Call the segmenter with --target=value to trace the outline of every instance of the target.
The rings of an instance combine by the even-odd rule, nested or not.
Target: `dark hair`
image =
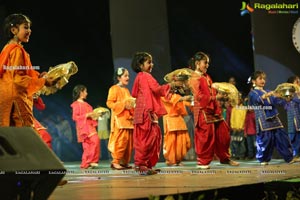
[[[132,69],[137,73],[142,71],[141,70],[140,65],[141,65],[146,61],[152,58],[152,57],[149,53],[145,52],[136,52],[133,57],[131,65]]]
[[[79,100],[78,99],[80,96],[80,92],[84,91],[86,88],[87,90],[86,86],[82,85],[76,85],[73,90],[73,95],[72,93],[73,99],[73,101]]]
[[[4,21],[4,23],[3,30],[5,39],[8,40],[12,39],[14,36],[12,32],[11,33],[11,28],[15,27],[18,28],[20,24],[26,23],[31,25],[32,23],[30,19],[26,15],[18,13],[14,14],[12,14],[6,17]]]
[[[188,63],[188,65],[189,65],[191,69],[195,70],[196,68],[195,63],[196,61],[205,60],[206,60],[208,56],[209,59],[209,55],[201,51],[197,52],[192,58],[191,57]]]
[[[115,71],[114,76],[114,83],[118,83],[118,78],[120,78],[125,72],[126,71],[128,70],[122,67],[118,67]]]
[[[295,75],[294,76],[290,76],[287,80],[287,83],[294,83],[295,80],[299,78],[299,76]]]
[[[260,76],[266,76],[265,72],[259,70],[254,72],[253,73],[251,77],[252,82],[254,80],[255,80]]]

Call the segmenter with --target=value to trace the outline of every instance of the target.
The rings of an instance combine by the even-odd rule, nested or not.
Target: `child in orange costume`
[[[108,145],[108,148],[111,153],[113,159],[111,164],[111,168],[119,170],[124,169],[133,168],[129,164],[133,148],[133,119],[134,101],[130,94],[130,90],[126,87],[129,82],[129,73],[127,69],[121,67],[116,70],[114,77],[117,83],[110,87],[108,95],[106,104],[111,110],[111,132]]]
[[[73,113],[72,114],[72,119],[75,121],[76,125],[77,136],[78,142],[82,143],[83,148],[82,161],[80,167],[84,169],[97,167],[100,155],[100,141],[98,137],[96,128],[97,124],[97,120],[99,116],[99,114],[93,112],[92,106],[88,104],[85,100],[87,96],[87,88],[82,85],[76,85],[73,90],[73,102],[71,105]]]
[[[178,94],[174,93],[169,100],[163,97],[162,100],[167,111],[167,114],[163,116],[164,131],[164,135],[163,154],[166,160],[166,164],[169,166],[180,166],[184,165],[181,162],[184,158],[191,146],[190,138],[186,124],[183,117],[188,114],[185,107],[187,105],[191,105],[186,101],[191,101],[193,96],[182,96]]]
[[[56,83],[52,78],[47,78],[46,73],[40,73],[34,69],[31,63],[30,57],[23,47],[22,43],[28,43],[31,32],[31,20],[26,16],[22,14],[11,14],[4,20],[4,35],[8,41],[4,47],[0,55],[0,94],[6,94],[1,96],[0,101],[0,126],[12,126],[21,127],[26,126],[33,127],[33,114],[32,110],[33,106],[33,95],[45,85],[50,86]]]

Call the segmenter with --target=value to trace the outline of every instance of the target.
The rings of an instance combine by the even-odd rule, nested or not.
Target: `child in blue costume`
[[[300,142],[300,98],[298,95],[294,95],[289,102],[285,105],[285,109],[287,113],[288,134],[292,145],[293,152],[293,156],[297,159],[299,160]],[[287,83],[291,83],[299,86],[300,80],[298,76],[292,76],[288,78]]]
[[[291,143],[287,133],[284,129],[281,121],[278,116],[278,111],[275,106],[278,105],[283,105],[287,102],[283,99],[276,97],[276,93],[264,89],[266,81],[266,74],[261,71],[255,71],[252,76],[252,81],[254,88],[249,94],[249,104],[254,110],[256,118],[256,125],[257,135],[256,139],[257,145],[257,152],[256,157],[259,162],[263,165],[268,165],[268,163],[272,157],[274,147],[287,163],[293,163],[296,161],[293,157]]]

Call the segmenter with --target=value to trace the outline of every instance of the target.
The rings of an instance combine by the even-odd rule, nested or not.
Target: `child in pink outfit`
[[[73,90],[73,101],[74,101],[71,105],[73,113],[72,118],[75,122],[76,126],[77,136],[78,142],[82,143],[83,151],[82,157],[82,161],[80,167],[84,169],[97,167],[100,156],[100,141],[98,137],[96,128],[97,124],[97,120],[100,115],[93,113],[93,109],[91,105],[88,104],[85,100],[87,96],[87,88],[82,85],[77,85]]]

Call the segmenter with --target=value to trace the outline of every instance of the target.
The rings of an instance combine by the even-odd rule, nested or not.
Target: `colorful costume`
[[[32,68],[32,66],[29,55],[21,45],[17,44],[7,44],[3,49],[0,56],[0,93],[6,95],[2,95],[0,99],[0,126],[15,126],[19,127],[26,126],[33,126],[33,100],[32,95],[38,91],[44,86],[45,82],[45,78],[39,78],[39,73]]]
[[[245,121],[244,133],[245,133],[247,145],[247,155],[248,159],[252,159],[255,158],[256,152],[256,132],[255,113],[253,109],[248,108],[247,111]],[[245,106],[248,106],[249,104],[249,99],[247,96],[245,103],[244,101]]]
[[[111,153],[113,159],[111,163],[120,164],[125,166],[129,166],[128,165],[130,161],[133,148],[133,108],[129,110],[125,108],[126,104],[131,97],[129,90],[125,87],[117,85],[113,85],[109,90],[106,105],[107,103],[107,107],[111,109],[111,131],[109,140],[108,144],[108,148]]]
[[[250,160],[251,159],[255,158],[256,152],[256,131],[255,114],[254,110],[250,109],[248,110],[247,111],[245,121],[245,125],[244,132],[246,137],[247,147],[247,156]]]
[[[135,166],[140,169],[145,167],[150,169],[155,166],[158,161],[160,153],[162,137],[160,127],[158,123],[159,118],[167,113],[161,101],[161,97],[167,96],[171,87],[168,84],[164,85],[159,85],[158,83],[150,73],[143,72],[139,72],[135,78],[132,90],[132,96],[136,98],[136,105],[134,113],[134,145],[135,153],[134,158]]]
[[[276,97],[272,96],[266,99],[262,99],[262,95],[269,91],[262,90],[258,89],[255,89],[249,92],[249,105],[252,106],[255,112],[256,120],[256,129],[257,135],[256,139],[257,145],[257,152],[256,157],[261,163],[270,161],[272,157],[274,146],[277,150],[282,156],[286,162],[290,162],[293,158],[291,144],[287,134],[283,128],[283,126],[278,116],[278,112],[275,106],[284,104],[284,100],[280,99]]]
[[[236,158],[241,159],[245,158],[246,152],[245,140],[244,131],[245,120],[247,111],[246,109],[235,107],[229,106],[227,106],[232,108],[228,109],[226,113],[226,118],[228,117],[229,122],[228,123],[230,126],[231,141],[230,144],[231,156]],[[242,103],[241,105],[238,106],[242,106]]]
[[[167,111],[167,114],[163,116],[164,132],[163,154],[166,160],[166,164],[170,166],[175,165],[180,165],[191,146],[190,138],[186,124],[183,117],[188,114],[185,108],[185,101],[180,101],[181,95],[177,94],[172,94],[172,96],[169,100],[163,97],[162,100]]]
[[[291,141],[293,152],[293,156],[298,157],[299,157],[300,145],[300,101],[299,97],[294,97],[292,100],[285,105],[285,108],[287,112],[288,131],[289,137]]]
[[[208,74],[198,74],[195,72],[192,76],[190,80],[190,86],[191,86],[194,98],[194,104],[193,111],[194,115],[195,131],[195,136],[194,140],[195,146],[195,150],[197,157],[198,165],[209,165],[213,159],[215,153],[219,158],[221,163],[228,164],[230,161],[229,147],[230,143],[230,139],[229,128],[222,115],[222,109],[219,103],[216,99],[216,90],[210,86],[212,86],[212,80]]]
[[[100,155],[100,141],[98,137],[96,128],[97,124],[97,121],[86,117],[87,113],[93,112],[93,108],[87,102],[75,101],[71,104],[71,106],[73,110],[72,118],[75,122],[76,124],[77,138],[79,143],[82,143],[83,149],[81,168],[88,168],[91,164],[92,163],[98,163]]]

